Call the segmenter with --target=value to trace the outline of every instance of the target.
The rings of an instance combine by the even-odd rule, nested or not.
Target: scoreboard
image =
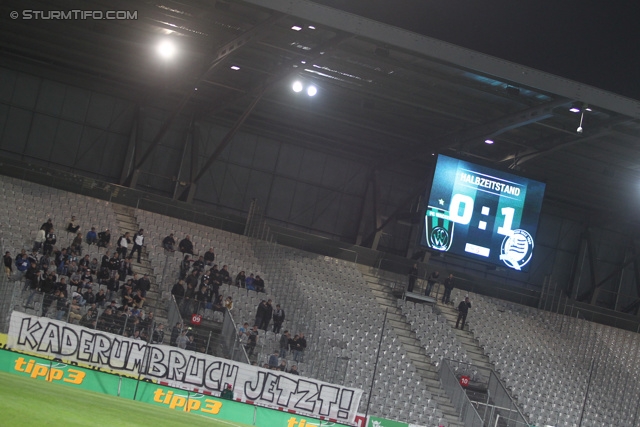
[[[535,237],[545,188],[544,183],[439,154],[437,161],[432,184],[428,197],[428,205],[425,215],[425,226],[421,241],[422,246],[436,250],[455,254],[521,271],[527,271],[533,254]]]

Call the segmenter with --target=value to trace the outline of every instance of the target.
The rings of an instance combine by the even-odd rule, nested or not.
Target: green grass
[[[246,427],[246,425],[222,420],[216,420],[191,413],[186,413],[157,406],[73,388],[69,386],[42,381],[38,381],[12,374],[0,372],[0,426],[66,426],[148,426],[158,427],[163,426],[188,425],[190,427]]]

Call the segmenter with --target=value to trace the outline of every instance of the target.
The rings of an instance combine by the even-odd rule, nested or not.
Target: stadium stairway
[[[162,293],[157,284],[157,280],[150,263],[148,257],[147,245],[152,244],[148,236],[145,239],[145,245],[142,250],[141,255],[141,263],[137,263],[135,258],[132,263],[132,270],[140,275],[148,274],[151,285],[150,290],[147,292],[145,304],[146,310],[153,309],[157,325],[161,323],[165,325],[165,341],[168,341],[170,334],[166,332],[170,330],[172,325],[168,325],[167,301],[162,299]],[[112,205],[115,214],[119,232],[119,236],[114,236],[116,239],[128,232],[133,236],[139,231],[140,227],[135,216],[135,209],[127,206],[116,204]],[[117,245],[117,240],[115,240],[112,245]]]
[[[436,308],[437,313],[444,316],[447,320],[447,322],[456,334],[457,338],[462,344],[468,355],[471,360],[470,363],[482,369],[494,369],[493,365],[485,354],[483,349],[475,338],[472,332],[469,331],[469,321],[473,319],[473,301],[464,330],[458,329],[455,328],[458,312],[456,308],[449,304],[445,305],[438,301]],[[461,296],[455,300],[458,301],[465,296]]]
[[[464,423],[460,419],[455,408],[452,404],[444,389],[441,387],[438,374],[438,368],[431,364],[428,356],[403,315],[397,305],[397,297],[393,295],[392,290],[387,281],[375,275],[370,267],[357,265],[367,285],[370,289],[383,309],[387,310],[387,327],[392,326],[410,358],[424,382],[428,390],[433,396],[448,423],[452,427],[456,426],[463,427]]]

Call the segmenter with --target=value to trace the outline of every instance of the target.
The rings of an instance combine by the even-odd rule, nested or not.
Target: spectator
[[[111,236],[110,231],[107,227],[103,232],[98,233],[98,247],[102,247],[107,248],[108,246],[109,248]]]
[[[70,220],[66,229],[66,231],[72,233],[76,233],[79,231],[80,227],[77,223],[76,217],[72,215],[71,220]]]
[[[464,301],[461,301],[458,307],[458,314],[455,328],[457,329],[460,322],[461,320],[462,322],[461,327],[460,329],[464,330],[464,327],[468,311],[471,307],[471,304],[469,300],[469,296],[465,297]]]
[[[54,231],[53,227],[51,227],[49,232],[46,235],[45,241],[43,247],[43,254],[49,255],[53,252],[53,248],[57,241],[57,237]]]
[[[295,375],[299,375],[298,368],[297,370],[297,365],[293,365],[290,370],[289,373]]]
[[[40,287],[40,282],[43,275],[42,271],[37,267],[37,265],[32,263],[30,267],[25,275],[25,289],[28,283],[30,292],[24,306],[26,308],[33,308],[32,304],[34,298],[38,291]]]
[[[170,337],[170,345],[173,346],[177,346],[177,340],[180,335],[181,335],[183,327],[183,325],[181,322],[177,322],[175,326],[172,329]]]
[[[109,260],[109,264],[108,264],[110,272],[110,276],[113,277],[119,273],[121,260],[118,252],[114,252],[112,257]],[[121,278],[124,279],[124,277]]]
[[[256,346],[259,333],[258,330],[257,326],[254,325],[248,336],[248,342],[246,346],[247,354],[250,358],[252,356]]]
[[[164,341],[164,325],[162,324],[158,324],[156,328],[153,330],[151,342],[153,344],[162,344]]]
[[[295,350],[293,352],[294,356],[294,360],[297,362],[303,362],[304,356],[304,352],[306,348],[307,345],[306,340],[303,333],[299,333],[298,335],[298,339],[295,346]]]
[[[279,304],[277,304],[276,307],[275,311],[273,313],[273,322],[274,320],[273,331],[275,334],[279,333],[283,323],[285,319],[285,313],[283,309],[281,308]]]
[[[221,392],[220,397],[222,399],[228,400],[232,400],[234,399],[234,395],[231,384],[227,384],[225,389]]]
[[[85,239],[88,245],[97,244],[98,240],[98,239],[95,227],[91,227],[90,231],[87,232]]]
[[[134,290],[141,290],[142,292],[142,296],[146,297],[147,292],[150,290],[151,286],[150,280],[149,279],[148,274],[144,274],[143,277],[138,280],[135,284]]]
[[[89,265],[89,269],[91,273],[91,274],[95,275],[98,271],[99,265],[97,258],[93,258]]]
[[[261,322],[258,328],[267,331],[268,327],[273,315],[273,310],[272,301],[270,298],[266,303],[265,308],[264,306],[264,311]]]
[[[204,255],[204,262],[209,266],[213,265],[215,258],[214,248],[212,246]]]
[[[216,311],[224,313],[225,306],[225,302],[222,295],[218,295],[213,303],[213,311]]]
[[[268,362],[269,368],[273,369],[277,369],[277,368],[279,364],[278,356],[279,352],[276,350],[274,353],[269,356]]]
[[[96,325],[96,329],[107,332],[112,332],[113,328],[114,317],[113,314],[112,309],[110,306],[106,308],[102,314],[98,319]]]
[[[133,258],[134,252],[138,252],[137,262],[141,264],[141,250],[144,244],[144,231],[141,227],[138,232],[134,237],[134,243],[133,247],[129,256],[129,258]]]
[[[265,316],[267,307],[266,305],[266,301],[265,300],[261,300],[257,307],[254,322],[254,326],[259,327],[262,323],[263,317]]]
[[[228,284],[230,284],[231,280],[230,278],[230,274],[228,270],[228,266],[224,264],[223,269],[219,271],[219,275],[221,283]]]
[[[255,290],[254,283],[254,276],[252,272],[249,277],[246,278],[245,282],[245,286],[247,290]]]
[[[294,335],[293,339],[289,337],[288,341],[288,345],[291,352],[293,356],[294,360],[298,360],[297,352],[299,351],[298,349],[298,345],[299,335]]]
[[[228,296],[225,301],[224,303],[224,307],[228,310],[231,311],[233,308],[234,304],[231,296]]]
[[[118,273],[120,277],[124,279],[128,276],[132,276],[133,274],[133,269],[131,261],[131,258],[128,258],[124,259],[124,258],[120,260],[118,268]]]
[[[431,273],[431,274],[427,279],[427,286],[425,290],[425,296],[430,296],[430,294],[439,277],[439,271],[435,271]]]
[[[179,245],[179,249],[183,254],[187,254],[194,255],[193,249],[193,245],[192,243],[189,235],[187,235],[184,239],[180,241]]]
[[[283,372],[286,372],[286,367],[287,363],[286,360],[282,360],[280,363],[280,364],[276,369]]]
[[[183,280],[179,280],[172,288],[171,293],[174,297],[177,303],[180,304],[185,295],[186,290],[184,285],[184,281]]]
[[[450,274],[448,278],[444,280],[444,290],[443,295],[441,301],[444,304],[448,304],[450,301],[450,297],[452,289],[453,291],[454,285],[453,274]]]
[[[194,270],[186,277],[185,281],[188,287],[188,285],[194,286],[194,290],[197,286],[199,281],[199,275],[198,270]]]
[[[185,279],[187,275],[190,268],[191,262],[190,256],[188,255],[184,255],[184,259],[182,261],[180,265],[180,279]]]
[[[130,234],[131,233],[127,232],[125,234],[118,239],[117,246],[117,251],[119,254],[121,259],[125,259],[127,254],[128,247],[131,242],[130,238]]]
[[[188,335],[188,340],[186,344],[186,348],[184,349],[191,351],[197,351],[197,345],[195,341],[194,335]]]
[[[74,297],[70,305],[69,306],[69,323],[80,323],[78,322],[82,319],[81,310],[81,306],[78,297]],[[62,291],[61,294],[62,296]]]
[[[42,229],[46,232],[44,233],[47,234],[53,229],[52,219],[50,217],[46,222],[42,224],[41,229]]]
[[[80,320],[79,325],[93,329],[95,329],[96,328],[97,312],[94,308],[89,308],[86,313],[84,314]]]
[[[86,304],[91,305],[95,304],[96,300],[96,296],[93,292],[93,288],[89,287],[82,296],[82,297],[85,301]]]
[[[116,275],[112,277],[107,281],[106,285],[108,292],[108,300],[114,301],[115,298],[120,288],[119,277],[117,273],[116,274]]]
[[[76,253],[81,255],[82,251],[82,237],[81,233],[77,233],[76,237],[72,240],[71,247],[72,251],[75,251]]]
[[[409,272],[409,281],[408,285],[407,292],[413,292],[418,275],[418,268],[417,263],[414,263]]]
[[[69,304],[66,298],[62,296],[60,290],[55,290],[53,298],[56,305],[56,317],[55,315],[56,320],[61,320],[66,316]]]
[[[3,257],[5,274],[10,278],[13,270],[13,259],[12,259],[9,251],[7,251]]]
[[[183,318],[191,316],[193,313],[193,302],[195,298],[196,291],[192,285],[187,285],[182,303],[182,314]]]
[[[280,338],[279,345],[280,350],[279,355],[280,358],[286,358],[289,347],[290,334],[288,330],[285,330],[283,334],[282,334]]]
[[[257,293],[258,292],[265,292],[265,284],[263,279],[258,275],[256,275],[253,285]]]
[[[104,308],[105,303],[107,298],[104,290],[100,289],[96,295],[95,298],[95,304],[99,307]]]
[[[235,280],[235,285],[238,287],[244,287],[245,285],[245,279],[246,281],[245,273],[244,271],[240,271],[236,277]]]
[[[90,263],[90,259],[88,254],[86,255],[78,261],[78,266],[83,269],[88,268]]]
[[[189,339],[187,336],[187,330],[183,330],[177,338],[176,341],[176,345],[177,347],[182,349],[186,349],[189,341]]]
[[[246,321],[238,330],[238,338],[242,340],[244,338],[248,337],[248,336],[250,333],[250,328],[248,323]]]
[[[45,230],[41,228],[37,233],[35,240],[34,239],[33,251],[40,251],[46,239],[46,234]]]
[[[30,265],[29,259],[27,254],[24,248],[20,254],[16,256],[15,263],[17,269],[21,274],[25,274],[28,269]]]
[[[163,248],[168,251],[173,252],[175,251],[175,241],[173,233],[171,233],[171,234],[163,239],[162,244]]]
[[[198,271],[200,272],[204,271],[205,262],[202,256],[201,256],[197,259],[199,260],[194,261],[192,265],[193,269]]]

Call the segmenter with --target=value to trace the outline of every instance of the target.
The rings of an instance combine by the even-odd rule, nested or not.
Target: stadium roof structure
[[[159,92],[175,100],[172,113],[167,116],[161,132],[167,132],[178,115],[192,113],[232,129],[239,128],[359,161],[375,169],[401,168],[426,177],[436,153],[454,155],[499,168],[512,169],[547,183],[547,199],[589,212],[606,213],[629,220],[640,209],[639,197],[629,197],[640,189],[640,102],[615,94],[305,0],[188,0],[124,1],[76,0],[54,1],[4,1],[0,29],[1,63],[46,69],[50,78],[78,84],[104,85],[109,91],[131,99],[153,99]],[[104,11],[108,9],[136,12],[126,20],[84,19],[40,19],[10,19],[10,11]],[[152,48],[162,36],[171,38],[178,45],[176,60],[159,63]],[[295,95],[290,88],[294,80],[317,87],[317,96]]]

